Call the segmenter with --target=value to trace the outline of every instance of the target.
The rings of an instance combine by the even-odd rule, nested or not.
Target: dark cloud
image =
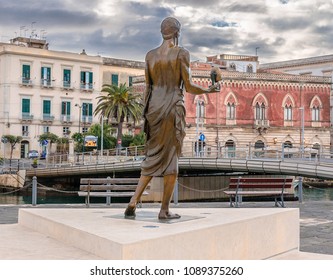
[[[293,30],[303,30],[308,27],[313,23],[313,19],[307,18],[308,17],[296,16],[298,17],[289,18],[283,17],[275,18],[271,18],[263,22],[265,24],[270,27],[273,31],[279,32],[283,32]]]
[[[31,22],[36,22],[35,27],[37,26],[41,28],[49,28],[54,27],[59,28],[66,27],[70,28],[74,26],[76,27],[89,26],[93,24],[98,24],[100,20],[95,13],[91,12],[90,13],[77,11],[77,10],[70,11],[62,9],[35,9],[32,7],[5,7],[0,9],[0,25],[16,25],[17,29],[21,26],[25,25],[28,28],[30,28]]]
[[[267,8],[263,3],[261,4],[234,4],[226,5],[226,11],[231,12],[247,13],[256,14],[260,14],[265,13],[267,12]]]
[[[64,51],[81,52],[83,48],[91,55],[102,54],[100,55],[128,59],[143,60],[147,51],[161,44],[160,23],[167,16],[176,16],[182,23],[182,29],[180,43],[190,51],[193,57],[204,60],[206,56],[215,54],[226,53],[253,55],[257,49],[260,56],[260,60],[265,62],[283,60],[295,56],[305,57],[301,53],[325,54],[330,53],[333,45],[333,28],[332,5],[331,1],[319,0],[315,1],[261,0],[253,0],[249,3],[238,0],[203,1],[199,0],[158,0],[152,1],[126,0],[101,0],[97,1],[85,0],[19,0],[11,1],[0,0],[0,36],[3,41],[25,32],[31,32],[32,22],[37,33],[42,29],[46,30],[51,49]],[[20,26],[26,26],[26,30],[20,30]]]

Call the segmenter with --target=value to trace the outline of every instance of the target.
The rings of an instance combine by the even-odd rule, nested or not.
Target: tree
[[[146,141],[146,136],[144,132],[139,132],[141,133],[137,134],[133,137],[133,140],[131,144],[129,145],[132,146],[140,146],[145,145]]]
[[[3,135],[2,139],[7,142],[10,143],[11,150],[10,151],[10,171],[11,169],[11,165],[12,161],[13,151],[17,143],[20,143],[22,141],[22,137],[21,136],[7,135]]]
[[[71,137],[76,143],[75,147],[75,151],[78,152],[82,152],[83,148],[82,150],[83,145],[84,135],[82,133],[78,132],[74,133],[73,133]]]
[[[130,145],[133,141],[133,137],[132,135],[124,134],[122,137],[122,146],[125,147],[129,147]]]
[[[57,139],[57,152],[59,152],[63,154],[64,153],[70,152],[69,151],[69,141],[68,137],[61,137]]]
[[[99,114],[103,117],[106,117],[108,121],[113,118],[116,118],[118,124],[117,143],[121,143],[122,135],[122,129],[124,121],[134,120],[134,123],[139,122],[142,116],[143,106],[140,95],[132,93],[130,87],[128,87],[124,84],[120,84],[120,86],[114,85],[104,84],[101,91],[106,93],[106,95],[102,95],[98,97],[98,104],[94,112],[95,115]]]
[[[48,141],[50,144],[50,149],[49,149],[51,152],[51,148],[53,143],[57,143],[59,138],[57,135],[49,132],[42,134],[39,136],[39,142],[42,142],[44,140],[48,140]]]

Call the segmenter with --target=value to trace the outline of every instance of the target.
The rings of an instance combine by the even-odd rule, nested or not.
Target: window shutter
[[[61,114],[64,115],[66,114],[66,102],[62,102],[61,107]]]
[[[116,74],[112,74],[112,85],[114,85],[118,86],[118,75]]]
[[[92,103],[88,104],[88,115],[91,116],[92,116],[93,108],[92,104],[90,104]]]
[[[22,99],[22,113],[30,113],[30,99]]]
[[[63,81],[70,82],[71,72],[72,71],[68,69],[64,69],[64,72]]]
[[[81,83],[85,83],[85,72],[83,71],[81,71],[81,78],[80,79]]]
[[[46,70],[47,75],[46,73],[47,76],[47,80],[51,80],[51,68],[47,67]]]
[[[22,77],[28,79],[30,79],[30,65],[23,65],[22,70]]]
[[[43,103],[43,114],[48,114],[48,116],[51,112],[51,101],[49,100],[44,100]]]
[[[67,115],[70,115],[71,113],[71,105],[70,107],[71,103],[69,102],[67,102]]]

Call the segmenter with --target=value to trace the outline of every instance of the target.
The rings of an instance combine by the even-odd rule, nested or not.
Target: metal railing
[[[257,160],[298,161],[303,161],[312,162],[315,164],[333,164],[333,153],[331,153],[329,148],[321,147],[321,150],[301,146],[273,148],[274,147],[257,148],[252,145],[242,148],[236,148],[225,146],[209,145],[197,144],[193,143],[183,147],[181,157],[216,158],[245,159]],[[145,147],[143,146],[132,146],[134,147],[119,148],[104,150],[103,151],[97,150],[81,153],[67,154],[58,154],[48,155],[45,160],[39,160],[38,168],[52,168],[67,167],[81,165],[94,165],[125,161],[143,160]],[[33,168],[29,162],[20,168],[28,169]]]
[[[331,153],[329,148],[323,147],[319,149],[320,150],[301,146],[273,148],[274,147],[257,148],[252,145],[242,148],[235,148],[226,146],[208,145],[198,144],[193,143],[183,147],[181,157],[188,158],[239,159],[251,160],[288,161],[294,161],[325,165],[333,165],[333,153]],[[7,172],[10,170],[14,170],[40,168],[52,168],[67,167],[85,165],[96,165],[127,161],[137,161],[142,160],[145,156],[145,146],[132,146],[134,147],[119,148],[104,150],[103,151],[97,150],[81,153],[68,154],[70,153],[54,154],[49,155],[44,159],[38,159],[38,163],[37,167],[32,167],[32,160],[28,159],[22,159],[9,161],[8,159],[0,164],[0,171]]]

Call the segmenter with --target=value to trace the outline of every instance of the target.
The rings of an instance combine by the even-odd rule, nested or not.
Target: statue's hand
[[[211,93],[216,92],[220,92],[220,84],[219,83],[215,83],[214,85],[209,86],[209,92]]]

